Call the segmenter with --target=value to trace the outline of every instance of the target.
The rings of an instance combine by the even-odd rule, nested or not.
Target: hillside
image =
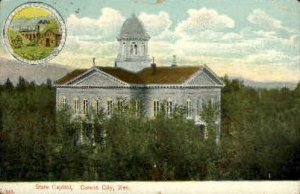
[[[40,84],[46,81],[47,79],[56,80],[62,77],[70,71],[71,71],[71,68],[62,65],[51,63],[40,65],[31,65],[19,62],[15,60],[10,60],[2,58],[0,58],[0,83],[4,83],[8,77],[13,83],[17,83],[19,76],[21,76],[27,80],[28,81],[34,81],[38,84]]]

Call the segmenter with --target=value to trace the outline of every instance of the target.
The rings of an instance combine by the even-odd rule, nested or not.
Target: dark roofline
[[[163,66],[157,67],[155,72],[153,75],[153,69],[150,67],[145,68],[138,72],[132,72],[122,68],[114,67],[104,67],[96,66],[89,69],[77,69],[67,74],[67,75],[55,82],[56,86],[61,86],[65,85],[66,86],[70,83],[72,83],[78,79],[88,76],[91,72],[96,71],[100,71],[117,80],[126,85],[136,86],[151,85],[180,85],[184,84],[195,76],[201,71],[205,70],[207,66],[187,66],[175,67]],[[220,85],[225,85],[217,78],[213,79]],[[214,78],[216,75],[210,72],[212,70],[208,69],[207,70]]]
[[[75,78],[76,78],[86,72],[89,69],[77,69],[73,70],[74,71],[68,73],[63,77],[59,79],[56,82],[55,80],[55,84],[62,85],[70,81]]]

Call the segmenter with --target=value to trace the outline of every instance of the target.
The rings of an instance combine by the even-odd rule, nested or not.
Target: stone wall
[[[92,102],[96,99],[98,99],[101,107],[106,108],[106,101],[111,100],[116,104],[118,99],[126,99],[127,101],[139,99],[140,100],[142,107],[145,112],[146,116],[153,117],[153,101],[156,100],[162,102],[166,100],[171,100],[174,105],[186,105],[186,101],[189,99],[191,100],[192,110],[192,118],[194,118],[201,112],[202,104],[211,100],[215,103],[220,104],[221,92],[221,88],[204,88],[206,87],[198,88],[146,88],[148,87],[140,88],[87,88],[78,88],[56,88],[56,102],[61,102],[62,98],[65,97],[69,105],[73,108],[73,102],[76,97],[79,100],[80,112],[82,112],[82,108],[83,100],[86,99],[88,100],[90,106],[92,106]]]

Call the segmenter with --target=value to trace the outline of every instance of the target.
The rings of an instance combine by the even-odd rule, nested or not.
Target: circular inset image
[[[13,56],[17,59],[24,62],[32,64],[39,64],[44,63],[50,60],[57,55],[64,45],[66,36],[66,28],[63,20],[59,13],[55,9],[49,5],[44,3],[25,3],[16,8],[8,17],[6,21],[5,26],[3,33],[4,41],[6,47]]]

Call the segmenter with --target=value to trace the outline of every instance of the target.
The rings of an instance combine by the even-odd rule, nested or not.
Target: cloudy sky
[[[149,42],[150,56],[154,56],[158,65],[170,65],[172,61],[172,55],[177,54],[178,65],[198,65],[207,64],[220,76],[226,75],[240,77],[257,81],[283,81],[296,82],[300,81],[300,3],[296,0],[170,0],[79,0],[41,0],[56,8],[64,18],[67,28],[67,37],[65,46],[59,56],[51,61],[77,68],[86,68],[92,66],[92,57],[96,57],[98,65],[112,66],[117,53],[117,44],[116,37],[124,20],[134,12],[143,23],[151,38]],[[2,0],[0,7],[0,21],[1,29],[10,12],[18,5],[29,1],[21,0]],[[1,43],[0,48],[0,57],[12,58]]]

